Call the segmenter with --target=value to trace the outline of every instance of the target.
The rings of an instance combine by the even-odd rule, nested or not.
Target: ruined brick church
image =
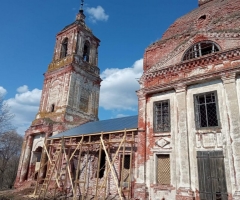
[[[99,94],[101,81],[98,65],[98,48],[100,41],[85,24],[85,17],[82,8],[77,15],[76,21],[66,27],[57,34],[53,59],[44,75],[44,83],[39,111],[25,135],[15,186],[18,187],[28,181],[36,181],[34,194],[43,199],[50,194],[56,196],[60,193],[64,193],[74,199],[114,199],[157,200],[240,200],[240,37],[240,0],[198,0],[199,7],[175,21],[163,35],[160,40],[152,44],[145,50],[144,57],[143,74],[139,81],[141,88],[137,92],[139,107],[138,116],[133,116],[108,120],[98,121]]]

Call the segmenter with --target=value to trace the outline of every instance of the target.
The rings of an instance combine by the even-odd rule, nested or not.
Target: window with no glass
[[[68,46],[68,38],[65,38],[62,43],[61,50],[60,58],[63,58],[67,56]]]
[[[121,174],[122,182],[127,182],[129,181],[130,173],[130,159],[131,159],[130,155],[125,155],[120,157],[123,159],[121,160],[123,168],[121,170]]]
[[[162,101],[154,102],[154,120],[153,118],[154,124],[154,132],[169,132],[170,130],[170,105],[169,100],[166,100]]]
[[[170,155],[168,154],[164,155],[166,154],[160,154],[156,156],[157,158],[157,183],[160,184],[166,185],[170,185],[170,179],[171,181],[170,172]]]
[[[196,58],[209,54],[219,51],[219,46],[211,41],[203,41],[198,43],[197,43],[192,46],[188,49],[184,55],[183,60],[183,61],[188,60],[195,58]]]
[[[89,62],[90,47],[90,45],[89,41],[87,41],[84,43],[83,52],[83,60],[87,62]]]
[[[196,124],[197,128],[211,127],[215,127],[219,126],[219,120],[217,100],[217,95],[216,91],[212,92],[195,95],[194,97],[195,105],[195,110]]]

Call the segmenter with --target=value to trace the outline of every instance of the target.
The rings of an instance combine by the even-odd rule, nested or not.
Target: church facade
[[[142,163],[138,166],[139,174],[136,180],[147,188],[149,199],[200,199],[204,200],[221,199],[240,199],[240,111],[239,107],[240,97],[240,48],[240,31],[239,27],[240,1],[236,0],[198,0],[199,7],[174,22],[164,34],[161,39],[148,47],[144,55],[144,72],[140,82],[141,88],[138,92],[139,104],[139,113],[138,136],[141,143],[138,147]]]
[[[100,85],[99,69],[97,65],[99,40],[92,33],[85,24],[83,10],[78,13],[76,21],[63,29],[57,36],[53,59],[45,75],[43,90],[39,111],[31,126],[26,132],[15,185],[20,185],[28,180],[37,180],[37,187],[43,187],[44,197],[54,183],[58,190],[65,188],[74,198],[91,199],[108,199],[106,198],[145,200],[236,200],[240,199],[240,40],[240,0],[198,0],[199,7],[175,21],[163,35],[160,40],[150,45],[145,51],[144,55],[143,74],[139,81],[141,87],[137,92],[139,108],[137,116],[112,120],[98,121],[98,108]],[[62,172],[63,165],[67,172]]]

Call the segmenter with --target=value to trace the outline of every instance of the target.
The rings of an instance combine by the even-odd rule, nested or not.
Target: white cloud
[[[122,114],[118,114],[117,113],[116,118],[120,118],[129,116],[130,115]]]
[[[7,90],[1,86],[0,87],[0,95],[5,95],[7,92]]]
[[[92,7],[88,7],[87,6],[86,11],[90,16],[91,21],[95,23],[97,21],[107,21],[109,17],[110,16],[106,14],[104,9],[100,6],[95,7],[97,8]]]
[[[100,106],[107,110],[136,110],[138,102],[137,101],[136,90],[140,89],[139,88],[139,84],[136,80],[141,77],[142,73],[143,65],[143,59],[140,59],[135,62],[132,67],[120,69],[116,68],[107,69],[102,72],[101,77],[103,80],[101,84],[100,97]]]
[[[26,85],[24,85],[22,86],[18,88],[17,87],[17,92],[22,93],[23,93],[28,91],[28,86]]]
[[[14,98],[9,98],[11,99],[6,100],[8,104],[10,107],[11,111],[15,116],[12,123],[15,128],[17,129],[18,133],[24,135],[24,133],[30,125],[38,111],[40,100],[41,94],[41,90],[37,89],[34,89],[30,91],[28,90],[28,86],[24,85],[25,86],[22,86],[17,89],[18,93],[16,94]]]

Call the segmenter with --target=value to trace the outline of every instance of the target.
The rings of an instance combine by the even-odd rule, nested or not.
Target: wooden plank
[[[101,162],[102,150],[102,146],[100,143],[99,148],[98,164],[97,177],[96,183],[95,194],[95,198],[93,199],[97,200],[98,196],[98,186],[99,178],[100,168]],[[101,136],[102,138],[103,134],[101,134]]]
[[[85,171],[84,177],[85,183],[83,185],[83,194],[85,197],[86,189],[87,191],[86,186],[86,181],[88,173],[87,174],[88,170],[89,166],[88,168],[89,156],[89,145],[88,147],[86,161],[85,167],[86,166],[84,171]],[[89,136],[89,143],[91,140],[91,136]]]
[[[123,180],[123,173],[124,169],[125,155],[125,139],[123,145],[123,150],[122,159],[119,159],[122,161],[121,165],[122,163],[121,170],[120,185],[120,190],[122,195]],[[125,129],[124,138],[126,138],[126,131]]]
[[[67,164],[67,169],[69,177],[69,178],[71,185],[73,193],[73,196],[75,196],[75,192],[74,189],[71,175],[69,165],[69,161],[68,156],[70,155],[67,156],[65,148],[63,148],[65,158],[67,162],[66,166]]]
[[[77,194],[76,190],[77,192],[77,183],[79,183],[81,182],[76,180],[79,180],[79,173],[81,165],[81,160],[82,148],[82,144],[84,137],[83,135],[82,138],[80,142],[78,143],[81,143],[79,151],[78,159],[77,168],[75,180],[75,184],[74,188],[75,192],[73,198],[75,200],[77,199],[77,195],[75,194]],[[80,191],[80,188],[79,189]]]
[[[99,135],[102,133],[100,132],[96,133],[90,134],[80,134],[79,133],[79,137],[83,136],[94,136]],[[118,131],[105,132],[102,134],[106,135],[104,134],[113,134],[125,132],[122,130],[120,130]],[[135,128],[133,129],[127,129],[127,132],[137,131],[139,129]],[[63,138],[74,138],[78,137],[78,136],[74,135],[76,136],[66,136]],[[57,138],[49,138],[46,140],[59,140],[61,137]]]

